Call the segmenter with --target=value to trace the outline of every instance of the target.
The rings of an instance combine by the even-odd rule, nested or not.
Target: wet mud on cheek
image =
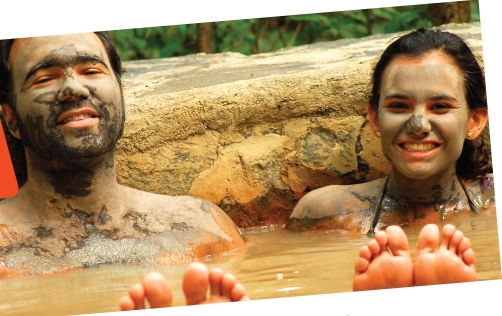
[[[61,154],[63,153],[58,153],[53,144],[60,144],[65,142],[63,135],[51,129],[45,130],[44,126],[48,125],[41,114],[34,118],[30,115],[28,115],[25,121],[19,121],[18,124],[20,132],[21,140],[26,147],[34,151],[42,158],[48,161],[52,161],[57,154]]]
[[[97,88],[93,86],[89,85],[85,85],[85,86],[89,91],[91,94],[95,94],[95,93],[97,90]]]
[[[49,91],[40,94],[33,99],[33,102],[36,103],[43,104],[51,106],[51,113],[55,113],[59,111],[59,109],[55,109],[55,103],[57,102],[58,98],[58,93],[53,91]]]

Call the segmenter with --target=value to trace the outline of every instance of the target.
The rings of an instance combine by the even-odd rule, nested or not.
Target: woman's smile
[[[423,160],[430,159],[440,152],[441,143],[435,142],[410,142],[404,141],[406,142],[397,143],[396,145],[401,153],[404,159],[409,160],[419,160],[417,161]]]
[[[439,144],[434,142],[417,143],[413,142],[404,142],[400,144],[397,145],[408,151],[413,152],[427,152],[439,147]]]

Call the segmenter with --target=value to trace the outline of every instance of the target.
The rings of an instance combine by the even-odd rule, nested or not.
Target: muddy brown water
[[[335,232],[307,235],[287,232],[277,227],[263,227],[246,231],[247,244],[241,249],[222,255],[207,257],[200,260],[211,266],[216,266],[233,273],[246,288],[249,295],[252,299],[276,298],[351,291],[354,264],[360,247],[370,240],[366,237],[347,236],[340,232]],[[114,265],[103,265],[99,267],[78,270],[51,275],[11,277],[0,279],[0,314],[13,315],[57,315],[99,313],[117,311],[120,298],[127,293],[127,289],[131,284],[139,282],[142,276],[152,270],[160,271],[168,277],[174,290],[174,306],[185,305],[181,290],[181,277],[185,266],[166,267],[160,266]],[[476,268],[479,280],[501,279],[497,222],[495,216],[477,216],[469,218],[463,218],[454,223],[470,238],[476,255]],[[412,257],[415,257],[418,229],[406,229],[410,244]]]

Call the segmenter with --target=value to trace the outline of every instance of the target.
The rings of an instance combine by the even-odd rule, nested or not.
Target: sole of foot
[[[375,238],[362,247],[359,254],[359,258],[355,265],[355,275],[353,283],[353,290],[357,291],[383,289],[413,286],[413,265],[409,253],[409,246],[407,238],[403,230],[398,226],[390,226],[384,231],[376,232]]]
[[[427,285],[453,283],[476,281],[477,279],[474,267],[475,256],[468,238],[460,231],[450,224],[444,225],[441,236],[437,225],[430,224],[423,227],[419,235],[418,242],[417,257],[413,268],[414,274],[415,285]]]

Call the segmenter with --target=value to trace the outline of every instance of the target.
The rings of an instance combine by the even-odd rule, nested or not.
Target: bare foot
[[[239,283],[237,283],[235,277],[229,273],[224,273],[220,268],[212,268],[210,271],[203,263],[192,263],[185,269],[183,280],[183,291],[185,295],[187,305],[191,305],[249,300],[244,287]],[[122,298],[119,306],[122,311],[132,310],[145,309],[145,299],[147,300],[151,308],[171,307],[173,294],[170,284],[163,275],[157,272],[150,272],[143,278],[142,283],[136,284],[130,287],[128,295]],[[210,288],[210,296],[207,298],[207,292]]]
[[[220,268],[213,268],[209,270],[204,264],[195,262],[189,265],[185,271],[183,282],[183,291],[185,295],[187,305],[207,304],[210,303],[229,302],[240,301],[249,299],[243,286],[239,283],[237,283],[235,277],[229,273],[224,273]],[[209,287],[211,296],[207,297],[207,293]]]
[[[353,291],[357,291],[381,289],[413,286],[413,265],[408,250],[408,240],[403,230],[397,226],[389,226],[385,231],[381,231],[376,233],[374,238],[367,245],[362,247],[360,251],[360,257],[355,265],[355,271],[356,273],[353,284]]]
[[[120,302],[120,309],[123,311],[145,309],[145,298],[149,303],[151,308],[159,308],[172,306],[172,291],[169,283],[162,274],[155,272],[150,272],[143,278],[142,282],[131,286],[129,290],[128,295],[123,297]]]
[[[417,257],[413,268],[414,274],[415,285],[426,285],[477,281],[476,274],[474,268],[475,257],[468,238],[464,237],[463,233],[455,228],[455,226],[448,224],[443,227],[442,236],[440,241],[438,225],[430,224],[425,226],[421,231],[418,238],[418,244]]]

